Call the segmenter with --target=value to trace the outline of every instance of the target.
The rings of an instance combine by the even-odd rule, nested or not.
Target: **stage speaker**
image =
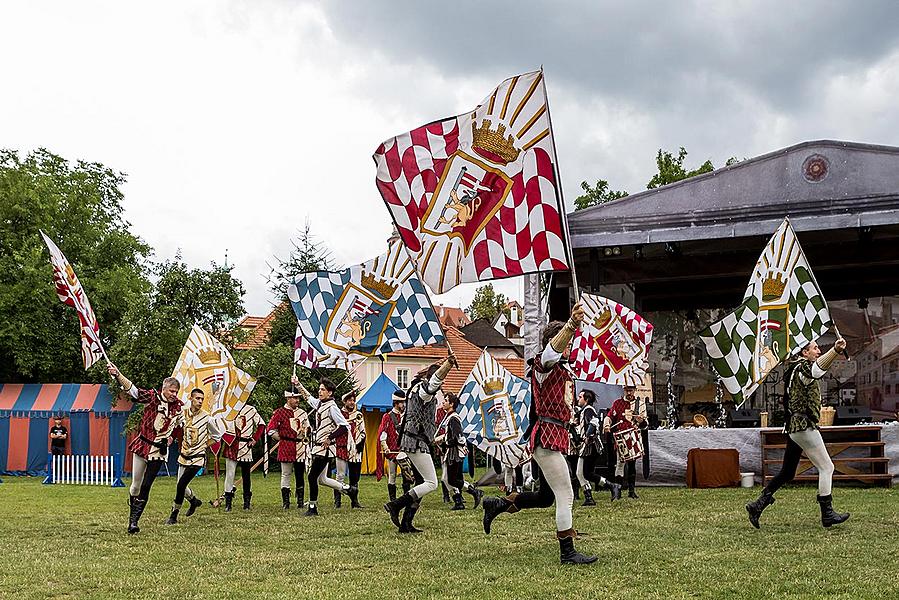
[[[836,408],[834,423],[836,425],[853,425],[861,422],[870,423],[872,420],[870,408],[866,406],[842,406]]]
[[[729,411],[728,420],[728,427],[737,428],[741,428],[760,427],[760,409],[739,409]]]

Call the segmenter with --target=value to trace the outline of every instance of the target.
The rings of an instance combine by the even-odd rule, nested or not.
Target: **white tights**
[[[834,471],[834,466],[819,430],[815,429],[807,429],[802,431],[789,434],[790,438],[803,449],[804,453],[818,471],[818,495],[823,496],[829,496],[832,491],[832,478]]]
[[[534,450],[533,456],[540,468],[543,476],[550,487],[555,497],[556,517],[556,531],[566,531],[572,528],[572,509],[574,497],[568,465],[564,455],[560,452],[538,447]]]
[[[422,452],[408,452],[407,454],[415,468],[424,480],[424,482],[412,488],[410,491],[416,499],[420,500],[426,495],[436,490],[438,486],[438,482],[435,468],[430,454]]]

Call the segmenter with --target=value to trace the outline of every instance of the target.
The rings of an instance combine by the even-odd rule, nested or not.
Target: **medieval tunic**
[[[407,393],[407,403],[402,436],[399,445],[400,449],[406,452],[417,452],[430,453],[437,427],[436,420],[436,402],[435,395],[442,385],[443,381],[434,375],[429,382],[421,381]]]
[[[285,405],[275,410],[268,425],[268,433],[277,432],[279,437],[278,451],[277,455],[278,461],[283,463],[306,462],[306,457],[308,450],[308,443],[309,421],[307,413],[301,408],[292,409]]]
[[[183,404],[179,399],[170,403],[166,402],[159,391],[152,389],[140,389],[133,385],[127,392],[137,402],[145,405],[138,429],[138,434],[131,442],[128,448],[131,452],[147,461],[166,461],[168,438],[172,436],[179,423]]]
[[[187,466],[202,467],[205,461],[207,447],[213,442],[217,442],[221,439],[223,431],[220,421],[211,417],[207,412],[201,409],[192,414],[189,407],[182,412],[179,424],[182,431],[180,452],[178,461],[180,466]]]
[[[824,371],[813,361],[803,360],[796,366],[790,381],[787,404],[788,417],[784,427],[784,433],[788,434],[803,431],[807,429],[817,429],[820,418],[821,402],[821,393],[818,379],[824,375]]]
[[[315,412],[316,427],[313,436],[312,455],[331,458],[336,456],[334,441],[342,428],[349,429],[349,424],[343,414],[337,406],[333,398],[322,400],[309,396],[308,401],[310,406]],[[325,441],[329,442],[325,448]]]
[[[252,445],[260,440],[265,430],[265,425],[256,408],[246,403],[241,409],[235,419],[226,423],[225,430],[222,437],[224,445],[223,454],[225,458],[239,462],[253,462]]]
[[[399,427],[403,416],[396,409],[392,409],[382,417],[378,432],[376,477],[379,481],[384,473],[384,459],[388,459],[388,476],[390,484],[395,481],[396,469],[395,460],[399,451]],[[385,454],[382,443],[387,446],[387,451]]]
[[[356,409],[350,412],[342,410],[342,413],[349,424],[349,431],[341,430],[335,438],[335,449],[337,458],[349,463],[356,463],[362,461],[362,453],[359,449],[360,444],[364,443],[365,436],[364,419],[362,413]]]
[[[536,420],[531,431],[529,445],[532,452],[538,447],[565,453],[569,450],[569,434],[568,425],[572,417],[572,405],[574,385],[572,375],[565,362],[561,358],[561,354],[548,346],[534,362],[531,378],[533,394],[533,404]]]
[[[461,462],[467,457],[468,451],[466,440],[463,434],[461,418],[457,413],[453,412],[446,415],[438,428],[439,436],[434,440],[445,449],[441,460],[448,465]]]
[[[588,404],[582,409],[579,421],[579,425],[582,441],[579,453],[580,457],[591,457],[597,455],[602,444],[598,443],[599,437],[599,427],[600,425],[595,408]]]

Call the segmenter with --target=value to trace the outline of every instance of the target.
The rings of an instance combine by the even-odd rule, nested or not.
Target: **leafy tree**
[[[674,182],[683,180],[694,176],[713,171],[714,167],[710,160],[706,161],[696,169],[687,171],[684,165],[684,161],[688,153],[684,147],[680,147],[677,158],[670,152],[659,149],[657,155],[656,160],[658,171],[650,180],[647,185],[647,189],[654,189]]]
[[[151,248],[128,230],[130,225],[123,217],[121,186],[125,183],[125,175],[97,163],[79,161],[72,163],[44,149],[39,149],[22,158],[15,150],[0,150],[0,318],[0,382],[33,382],[106,381],[105,371],[98,366],[85,373],[81,357],[80,328],[75,310],[61,303],[56,296],[48,251],[39,235],[39,228],[56,242],[74,268],[91,302],[107,346],[114,345],[121,336],[121,320],[129,308],[143,303],[150,288],[146,260]]]
[[[208,269],[191,269],[177,255],[174,260],[163,262],[154,269],[158,279],[146,302],[132,304],[122,320],[119,339],[109,352],[111,358],[123,372],[141,386],[156,386],[171,373],[191,328],[195,323],[227,344],[232,341],[229,333],[244,313],[243,299],[244,289],[240,281],[232,277],[232,268],[214,264]]]
[[[491,321],[505,310],[505,306],[508,301],[504,295],[496,293],[491,282],[486,285],[479,287],[476,291],[472,301],[466,311],[468,315],[473,321],[478,319],[485,318]]]
[[[334,263],[330,250],[312,235],[308,219],[296,240],[292,240],[293,247],[287,259],[273,258],[274,264],[270,264],[270,272],[268,277],[269,289],[278,299],[285,299],[288,286],[298,274],[322,270],[334,270],[338,267]]]
[[[579,210],[599,205],[628,196],[628,192],[616,190],[610,190],[608,181],[604,180],[598,180],[595,185],[591,187],[585,180],[581,184],[584,193],[575,199],[575,210]]]

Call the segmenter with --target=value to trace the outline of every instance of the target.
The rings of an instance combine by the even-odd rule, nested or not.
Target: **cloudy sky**
[[[271,301],[265,282],[269,261],[288,252],[291,240],[306,221],[342,264],[358,263],[383,251],[391,222],[374,185],[373,151],[382,140],[432,120],[470,110],[504,78],[544,65],[565,194],[570,206],[582,180],[608,179],[613,188],[639,192],[652,175],[656,150],[687,147],[691,167],[709,159],[721,166],[729,156],[750,157],[806,140],[829,138],[899,146],[899,9],[893,1],[703,2],[496,1],[482,2],[225,0],[214,2],[5,2],[0,5],[0,56],[4,57],[0,101],[0,146],[27,151],[42,146],[67,158],[98,161],[128,174],[125,209],[133,230],[153,246],[158,260],[172,257],[178,250],[195,267],[228,260],[247,289],[248,312],[265,314]],[[468,285],[435,300],[466,307],[474,290]],[[520,297],[520,282],[508,281],[498,287],[509,296]]]

